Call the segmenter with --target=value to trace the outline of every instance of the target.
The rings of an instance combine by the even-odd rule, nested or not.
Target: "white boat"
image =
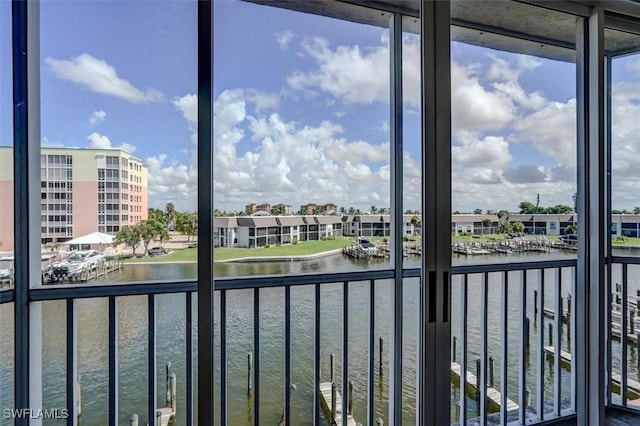
[[[67,279],[77,278],[80,274],[92,271],[105,263],[105,255],[93,250],[88,250],[86,251],[75,251],[70,253],[65,260],[55,263],[52,267],[52,281],[61,281]]]
[[[358,250],[360,252],[367,256],[372,256],[377,255],[378,251],[377,247],[369,240],[363,237],[358,237],[355,243],[354,243]]]

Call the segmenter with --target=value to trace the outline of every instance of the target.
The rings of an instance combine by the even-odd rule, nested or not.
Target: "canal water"
[[[106,425],[108,409],[108,302],[106,298],[77,300],[78,322],[77,362],[81,386],[83,425]],[[127,426],[130,414],[140,414],[140,424],[147,423],[147,296],[119,297],[118,327],[119,379],[119,423]],[[227,359],[228,425],[253,425],[253,400],[247,393],[247,354],[253,351],[253,291],[241,290],[227,292]],[[260,296],[260,424],[277,425],[284,402],[284,289],[261,289]],[[291,358],[291,381],[297,386],[292,395],[292,425],[309,425],[313,410],[313,372],[314,288],[292,287]],[[157,369],[158,407],[165,403],[164,365],[170,361],[178,378],[178,410],[176,425],[185,425],[185,295],[157,295],[156,307]],[[369,282],[348,283],[349,330],[348,375],[355,382],[354,414],[357,421],[365,423],[367,406]],[[43,303],[43,406],[48,409],[65,407],[65,344],[66,340],[65,302]],[[384,262],[355,261],[339,255],[299,262],[216,263],[216,276],[231,276],[308,273],[386,267]],[[417,278],[404,281],[403,338],[403,417],[407,425],[415,423],[416,360],[419,288]],[[388,361],[391,281],[378,281],[375,285],[375,413],[388,423],[389,365]],[[322,372],[322,381],[329,381],[329,353],[336,353],[336,379],[341,390],[343,283],[322,286],[320,311]],[[508,360],[507,395],[517,401],[519,362],[519,329],[521,272],[508,274]],[[3,409],[13,405],[13,306],[8,304],[0,306],[0,404]],[[500,384],[501,340],[500,286],[503,274],[489,274],[488,349],[495,362],[495,383]],[[196,278],[196,264],[127,265],[115,280],[124,281]],[[481,275],[470,275],[468,283],[468,368],[473,371],[480,352]],[[533,290],[538,289],[539,271],[528,272],[526,313],[531,319],[531,347],[527,363],[527,379],[534,404],[536,395],[536,336],[538,325],[533,314]],[[557,251],[550,254],[454,256],[454,264],[495,263],[568,259],[576,254]],[[458,360],[460,356],[461,315],[460,308],[462,277],[454,276],[452,288],[452,329],[458,340]],[[556,271],[547,271],[545,275],[545,306],[553,307]],[[545,400],[552,401],[553,364],[545,363]],[[640,286],[640,269],[629,267],[630,295]],[[561,279],[563,296],[570,292],[571,273],[563,269]],[[637,379],[637,355],[634,348],[629,350],[629,369]],[[570,396],[570,374],[564,370],[562,377],[564,398]],[[455,418],[458,389],[452,385],[452,422]],[[378,370],[379,360],[377,342],[383,338],[382,374]],[[406,267],[419,267],[420,258],[405,258]],[[619,347],[614,344],[614,366],[619,369]],[[469,400],[469,413],[472,417],[476,411],[475,401]],[[620,270],[613,269],[613,280],[619,282]],[[569,350],[566,327],[562,346]],[[63,420],[48,420],[45,424],[65,424]],[[216,318],[216,336],[220,335],[219,322]],[[547,345],[547,324],[542,327]],[[2,417],[0,424],[13,424]],[[193,404],[197,410],[197,392]],[[194,372],[198,366],[194,356]]]

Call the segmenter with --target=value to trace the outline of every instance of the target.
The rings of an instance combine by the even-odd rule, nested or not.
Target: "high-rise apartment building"
[[[97,231],[115,235],[123,225],[132,225],[147,218],[148,200],[148,184],[147,169],[140,159],[124,151],[115,149],[53,148],[42,148],[40,160],[41,168],[41,239],[42,243],[61,242]],[[13,168],[11,147],[0,147],[0,201],[10,213],[13,205]],[[0,214],[0,237],[2,250],[13,250],[13,216]]]

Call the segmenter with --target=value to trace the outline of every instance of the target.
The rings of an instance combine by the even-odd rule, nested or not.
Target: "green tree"
[[[165,206],[165,221],[162,221],[166,226],[169,229],[173,229],[175,226],[176,211],[174,203],[170,202],[168,202]]]
[[[491,229],[493,221],[489,218],[486,218],[482,220],[483,232],[483,234],[485,234],[487,229]]]
[[[483,210],[478,208],[479,209],[475,209],[473,212],[473,214],[479,215],[482,214]]]
[[[536,210],[536,205],[530,202],[524,201],[519,204],[520,212],[520,214],[534,214]]]
[[[421,217],[417,215],[413,215],[410,221],[414,228],[420,228],[421,226]]]
[[[147,253],[150,242],[156,239],[158,239],[161,234],[166,233],[168,234],[166,226],[161,222],[157,220],[153,219],[148,220],[144,221],[135,226],[139,228],[139,234],[145,249],[145,253]]]
[[[544,213],[551,214],[569,214],[573,212],[573,210],[570,206],[558,204],[558,205],[546,208]]]
[[[140,230],[138,226],[133,226],[125,225],[120,228],[118,233],[114,236],[114,241],[119,244],[123,243],[126,246],[132,248],[133,255],[135,256],[136,248],[141,244],[141,239]]]
[[[512,226],[511,222],[508,221],[508,219],[502,219],[498,224],[498,232],[504,235],[512,232]]]
[[[370,213],[371,215],[375,215],[378,211],[377,207],[374,205],[373,204],[370,208]]]
[[[191,236],[197,235],[198,225],[198,220],[197,213],[193,212],[181,212],[177,214],[176,221],[176,230],[187,236],[189,243]]]
[[[572,234],[576,234],[578,230],[577,224],[571,224],[565,228],[564,233],[565,235]]]
[[[156,237],[156,238],[160,243],[161,248],[165,242],[170,241],[171,237],[167,228],[163,226],[162,229]]]
[[[524,233],[525,229],[525,225],[521,222],[514,222],[512,225],[512,231],[517,235],[521,235]]]
[[[162,210],[155,208],[149,208],[148,211],[148,219],[152,219],[157,220],[161,222],[165,222],[165,214]]]

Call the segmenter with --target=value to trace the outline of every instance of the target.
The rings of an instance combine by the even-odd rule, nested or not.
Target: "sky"
[[[389,207],[389,29],[352,23],[231,0],[214,3],[214,99],[215,207],[225,211],[243,210],[249,202],[288,203],[295,209],[306,203],[329,203],[368,210],[370,206]],[[122,148],[141,158],[148,167],[150,206],[161,208],[170,201],[180,210],[195,210],[197,170],[196,145],[196,7],[195,2],[49,1],[41,3],[41,141],[43,146]],[[452,42],[452,210],[469,212],[477,208],[517,210],[521,201],[535,202],[540,193],[540,205],[570,204],[576,188],[575,65]],[[614,131],[613,154],[614,208],[633,208],[640,203],[634,191],[638,183],[635,161],[640,145],[636,135],[640,134],[640,61],[636,55],[614,60],[613,115]],[[419,39],[414,33],[403,36],[404,134],[404,209],[420,209],[420,130]],[[0,0],[0,136],[5,146],[11,144],[10,2]]]

